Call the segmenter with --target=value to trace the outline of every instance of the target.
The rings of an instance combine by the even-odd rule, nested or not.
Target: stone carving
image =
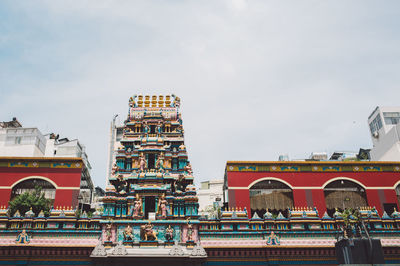
[[[268,236],[267,241],[267,245],[278,245],[280,244],[280,240],[278,236],[272,231],[270,235]]]
[[[162,172],[164,169],[164,156],[162,152],[159,157],[157,159],[156,164],[156,168],[158,169]]]
[[[127,193],[127,189],[128,185],[126,179],[125,181],[122,175],[119,175],[117,179],[116,187],[117,191],[121,194],[125,194]]]
[[[110,223],[108,224],[106,224],[105,229],[105,241],[110,242],[112,237],[112,224]]]
[[[102,241],[99,241],[95,248],[93,250],[91,254],[91,256],[107,256],[107,253],[105,248],[101,242]]]
[[[119,241],[117,245],[113,248],[112,253],[114,255],[127,255],[127,251],[125,247],[122,243],[122,241]]]
[[[181,246],[180,247],[176,241],[175,242],[175,243],[172,247],[169,253],[169,255],[174,256],[184,256],[184,252]]]
[[[162,198],[161,196],[159,204],[159,208],[158,210],[161,215],[162,218],[166,218],[167,216],[167,204],[168,204],[167,200],[166,200],[164,195],[162,195]]]
[[[157,231],[156,233],[153,229],[153,225],[152,225],[149,220],[149,223],[141,226],[141,239],[145,241],[156,241],[158,240],[157,235]]]
[[[133,213],[133,217],[137,217],[140,216],[142,208],[142,201],[139,195],[138,196],[137,194],[136,199],[134,202]]]
[[[189,174],[187,175],[192,175],[193,174],[192,167],[189,161],[185,167],[184,166],[185,171]]]
[[[188,221],[187,237],[187,241],[193,241],[193,232],[192,223],[191,225]]]
[[[169,241],[173,240],[174,234],[174,230],[170,225],[166,228],[165,233],[165,237],[167,241]]]
[[[132,232],[133,232],[132,228],[129,224],[124,230],[123,234],[124,240],[125,241],[132,241],[134,237]]]
[[[207,256],[207,254],[203,247],[201,246],[199,242],[197,242],[195,247],[193,249],[191,253],[191,256],[201,256],[199,257]]]
[[[21,244],[26,244],[30,242],[28,234],[27,235],[25,228],[17,237],[15,241],[16,243]]]
[[[144,154],[143,156],[143,152],[140,156],[139,161],[139,170],[142,172],[144,172],[146,167],[146,160]]]

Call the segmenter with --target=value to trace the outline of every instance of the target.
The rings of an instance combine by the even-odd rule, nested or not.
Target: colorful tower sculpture
[[[104,206],[103,217],[103,240],[105,247],[112,246],[121,241],[126,246],[134,245],[149,246],[171,245],[178,243],[186,247],[193,247],[198,241],[198,205],[195,186],[193,184],[193,172],[188,157],[184,141],[184,133],[180,111],[180,98],[173,95],[161,96],[135,95],[129,99],[129,113],[124,125],[123,135],[115,157],[115,161],[103,201]]]

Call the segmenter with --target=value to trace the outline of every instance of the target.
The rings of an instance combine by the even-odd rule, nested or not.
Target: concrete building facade
[[[80,143],[77,139],[70,140],[67,138],[59,138],[59,135],[52,133],[44,135],[38,128],[32,127],[23,127],[21,123],[14,117],[13,120],[8,122],[0,122],[0,157],[6,161],[13,160],[20,162],[19,158],[24,158],[35,161],[43,159],[60,158],[60,159],[71,158],[75,159],[79,157],[83,164],[79,167],[80,177],[78,195],[72,194],[79,203],[88,205],[91,204],[94,191],[94,187],[90,173],[91,167],[85,150],[85,146]],[[74,198],[66,202],[75,202]],[[33,167],[28,163],[27,168]],[[30,176],[21,176],[21,178],[26,178]],[[31,176],[37,176],[35,173]],[[11,199],[8,197],[7,202]],[[74,182],[74,187],[77,185]]]
[[[377,107],[368,118],[368,123],[373,144],[373,148],[370,152],[371,160],[376,161],[400,161],[400,107]]]

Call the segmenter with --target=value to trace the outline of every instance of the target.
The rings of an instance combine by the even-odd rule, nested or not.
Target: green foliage
[[[42,191],[42,187],[36,186],[34,190],[30,192],[25,192],[17,196],[9,202],[10,215],[14,215],[17,210],[23,215],[32,208],[32,210],[35,214],[36,217],[42,209],[45,216],[48,217],[51,206],[51,200],[45,198],[44,194]]]
[[[347,208],[342,212],[342,216],[345,224],[348,225],[353,223],[357,223],[360,222],[361,216],[360,211],[357,209]]]

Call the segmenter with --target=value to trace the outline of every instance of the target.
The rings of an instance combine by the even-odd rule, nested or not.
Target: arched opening
[[[44,194],[45,198],[50,199],[53,203],[55,198],[56,188],[49,182],[45,180],[36,178],[31,178],[23,181],[15,185],[12,189],[11,197],[10,200],[11,200],[17,196],[22,194],[26,192],[29,192],[34,191],[37,186],[41,187]]]
[[[293,193],[291,188],[287,185],[279,181],[273,180],[263,180],[251,186],[249,190],[250,196],[251,215],[253,216],[255,212],[262,218],[268,209],[273,215],[277,215],[280,211],[287,218],[288,212],[288,208],[293,207]]]
[[[368,206],[367,200],[366,193],[364,188],[358,184],[349,180],[341,179],[332,182],[325,186],[324,191],[327,213],[332,216],[336,208],[342,211],[347,208],[354,208]]]

